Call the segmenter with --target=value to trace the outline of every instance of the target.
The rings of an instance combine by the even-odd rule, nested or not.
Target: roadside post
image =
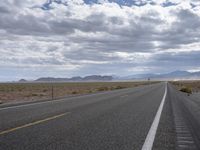
[[[54,98],[54,87],[52,82],[51,91],[52,95],[51,93],[52,101]]]
[[[149,86],[151,83],[150,82],[150,78],[148,78],[148,80]]]

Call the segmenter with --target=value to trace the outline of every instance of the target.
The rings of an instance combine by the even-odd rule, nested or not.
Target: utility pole
[[[149,76],[148,78],[148,83],[150,86],[150,80],[151,80]]]
[[[52,83],[51,91],[52,95],[51,94],[52,97],[52,101],[54,98],[54,88]]]

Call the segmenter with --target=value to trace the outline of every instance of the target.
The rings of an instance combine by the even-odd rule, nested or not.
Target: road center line
[[[157,112],[153,122],[149,131],[146,138],[142,148],[142,150],[152,150],[153,145],[156,134],[160,119],[163,108],[167,93],[167,83],[165,83],[165,92],[160,105]]]
[[[53,120],[57,118],[59,118],[70,113],[71,112],[68,112],[64,113],[50,117],[40,120],[30,123],[20,126],[13,128],[3,131],[0,132],[0,135],[3,135],[17,130],[28,127],[43,123],[48,121]]]

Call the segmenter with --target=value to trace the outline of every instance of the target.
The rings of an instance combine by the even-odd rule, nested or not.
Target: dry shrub
[[[182,92],[189,93],[187,94],[192,94],[192,89],[189,87],[183,87],[179,90]]]

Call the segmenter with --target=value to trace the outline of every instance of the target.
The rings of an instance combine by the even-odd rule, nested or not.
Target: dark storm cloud
[[[200,34],[199,32],[200,30],[200,16],[189,10],[180,10],[180,11],[174,14],[175,15],[177,16],[177,20],[174,22],[169,30],[167,30],[167,38],[171,37],[172,39],[171,41],[177,42],[177,44],[182,44],[180,43],[187,44],[193,42],[195,37],[199,38]],[[176,40],[173,40],[173,38],[176,38]],[[171,35],[175,34],[174,35],[174,36]]]
[[[83,60],[92,61],[110,61],[119,60],[119,57],[114,56],[110,56],[110,57],[105,54],[101,52],[87,50],[83,51],[85,50],[82,50],[78,49],[80,50],[75,50],[72,52],[68,52],[68,53],[66,52],[63,54],[66,59],[69,59],[73,61],[79,61]]]
[[[200,65],[200,52],[198,51],[193,51],[189,52],[182,52],[178,53],[174,52],[170,52],[161,54],[158,54],[154,55],[150,62],[146,65],[151,66],[157,66],[157,68],[159,68],[164,71],[166,71],[166,69],[175,70],[190,70],[192,68],[198,68]],[[156,64],[159,62],[159,65]]]
[[[0,7],[0,13],[5,14],[10,13],[10,12],[9,8],[1,6]]]
[[[189,52],[182,52],[178,53],[174,52],[170,52],[162,54],[158,54],[154,55],[154,60],[156,61],[163,62],[167,62],[172,64],[177,63],[179,63],[191,65],[200,65],[200,52],[198,51],[191,51]]]

